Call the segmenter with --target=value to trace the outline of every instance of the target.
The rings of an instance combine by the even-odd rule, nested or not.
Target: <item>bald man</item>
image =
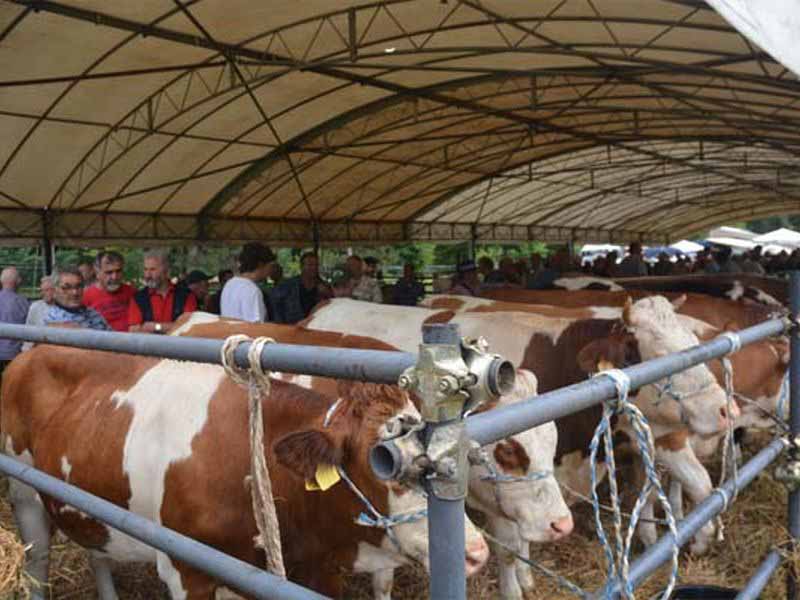
[[[29,310],[29,304],[27,299],[17,293],[17,289],[21,282],[21,278],[15,267],[6,267],[0,274],[0,284],[2,288],[0,292],[0,322],[16,324],[24,324]],[[4,338],[0,338],[0,374],[14,357],[20,353],[23,341]]]

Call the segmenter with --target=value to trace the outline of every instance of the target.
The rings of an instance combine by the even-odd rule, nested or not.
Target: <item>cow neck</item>
[[[417,521],[427,516],[427,509],[394,515],[385,516],[375,507],[349,476],[341,465],[336,465],[336,469],[339,475],[351,491],[362,503],[370,514],[362,511],[356,519],[356,524],[363,526],[384,529],[387,536],[400,554],[405,554],[393,527]],[[323,427],[327,429],[342,401],[340,397],[326,412],[323,422]]]

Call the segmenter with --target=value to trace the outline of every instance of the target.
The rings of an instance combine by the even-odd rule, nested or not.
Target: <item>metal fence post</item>
[[[800,433],[800,333],[795,325],[790,332],[790,351],[791,355],[789,376],[790,390],[790,434],[793,447],[797,447],[796,441]],[[800,538],[800,489],[795,489],[789,492],[788,511],[789,532],[794,546]],[[796,323],[800,309],[800,271],[792,271],[790,275],[790,296],[791,316]],[[788,561],[787,590],[787,599],[792,600],[798,600],[797,574],[791,561]]]
[[[428,500],[430,574],[430,598],[434,600],[466,600],[465,541],[465,518],[466,472],[458,473],[456,469],[467,470],[465,448],[463,460],[456,460],[453,464],[452,480],[462,479],[464,484],[449,490],[443,490],[429,480],[427,484]],[[441,434],[450,439],[456,435],[463,436],[463,422],[459,416],[455,418],[442,412],[438,415],[426,414],[423,406],[423,415],[426,425],[423,435],[427,452],[430,457],[430,447]],[[432,344],[454,346],[460,357],[460,338],[458,325],[428,325],[423,327],[423,344]],[[431,408],[437,404],[431,403]]]

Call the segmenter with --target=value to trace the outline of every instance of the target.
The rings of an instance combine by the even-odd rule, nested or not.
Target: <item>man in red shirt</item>
[[[167,333],[177,318],[183,313],[197,311],[197,300],[185,286],[177,287],[170,282],[169,275],[169,263],[165,254],[154,252],[150,252],[145,255],[144,262],[144,279],[145,287],[136,292],[130,301],[128,315],[129,331],[144,333]]]
[[[135,292],[133,287],[123,282],[123,275],[124,259],[119,253],[112,251],[98,253],[95,262],[95,269],[97,277],[96,285],[86,287],[83,296],[84,305],[93,308],[102,315],[114,331],[127,332],[129,328],[128,315],[130,302]]]

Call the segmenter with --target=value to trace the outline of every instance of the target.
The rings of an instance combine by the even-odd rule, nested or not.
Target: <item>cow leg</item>
[[[705,468],[699,461],[690,445],[686,443],[681,447],[660,447],[657,443],[656,448],[657,460],[666,467],[674,481],[680,483],[691,501],[696,505],[702,501],[711,493],[713,486],[710,476]],[[715,527],[714,522],[709,522],[700,529],[690,547],[691,552],[697,555],[705,553],[714,537]]]
[[[680,481],[673,479],[670,483],[668,499],[674,516],[676,520],[681,520],[684,518],[683,505],[683,489]]]
[[[516,560],[515,567],[517,580],[525,596],[532,593],[534,589],[534,580],[531,567],[527,564],[520,560]],[[530,559],[530,543],[524,540],[520,539],[520,547],[519,552],[521,556],[527,559]]]
[[[495,542],[491,542],[498,559],[498,579],[500,595],[504,600],[519,600],[523,598],[523,592],[517,574],[517,567],[518,559],[510,552]],[[516,524],[504,518],[491,516],[488,520],[489,529],[496,538],[511,549],[521,553],[521,542]]]
[[[215,581],[205,574],[179,562],[173,564],[172,560],[164,553],[158,551],[156,564],[159,577],[168,587],[172,600],[214,600],[217,585]]]
[[[94,573],[98,597],[99,600],[119,600],[115,588],[111,571],[112,560],[102,553],[94,552],[90,552],[90,561],[91,567]]]
[[[637,527],[639,538],[646,547],[653,545],[658,540],[658,534],[656,526],[654,522],[654,513],[655,495],[651,493],[642,509],[640,515],[641,519]]]
[[[393,588],[394,569],[389,568],[379,570],[372,573],[372,577],[373,591],[375,600],[391,600],[392,586]]]
[[[48,583],[49,565],[49,556],[51,532],[50,519],[36,491],[32,488],[13,479],[9,479],[9,498],[12,504],[16,521],[23,544],[30,547],[27,553],[26,566],[26,571],[36,583],[32,591],[32,600],[44,600],[46,596],[45,587]]]

